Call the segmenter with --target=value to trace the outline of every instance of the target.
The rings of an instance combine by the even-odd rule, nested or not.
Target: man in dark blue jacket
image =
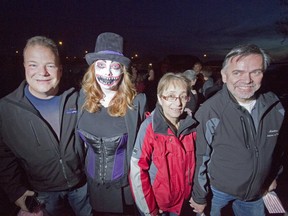
[[[75,126],[77,119],[77,102],[78,94],[73,88],[66,91],[61,91],[59,85],[62,72],[57,46],[51,39],[39,35],[28,40],[23,53],[24,57],[25,79],[15,91],[0,100],[0,155],[1,159],[0,168],[0,183],[11,201],[21,208],[22,211],[28,211],[25,200],[37,193],[37,198],[44,206],[49,215],[62,215],[65,211],[65,207],[60,205],[64,199],[68,202],[77,216],[86,216],[91,214],[91,209],[87,194],[86,178],[83,169],[83,165],[84,151],[83,146],[75,136]]]
[[[265,192],[275,189],[276,185],[275,175],[271,175],[277,167],[273,165],[275,158],[274,151],[276,147],[285,111],[277,96],[271,92],[263,93],[260,92],[261,83],[264,73],[270,61],[269,56],[260,48],[254,45],[244,45],[233,48],[226,56],[221,73],[224,84],[223,89],[204,103],[196,114],[196,118],[200,123],[197,129],[196,152],[196,169],[192,197],[190,202],[195,212],[202,213],[206,205],[206,197],[210,188],[212,192],[211,216],[217,216],[221,215],[221,209],[229,203],[232,203],[232,207],[235,215],[255,216],[265,215],[264,206],[262,197]]]

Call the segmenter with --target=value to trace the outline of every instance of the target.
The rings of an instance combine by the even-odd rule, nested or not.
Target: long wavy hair
[[[115,117],[123,117],[126,113],[128,108],[133,110],[133,100],[137,94],[136,89],[134,85],[131,81],[130,76],[126,67],[126,66],[122,65],[123,75],[122,79],[119,85],[117,92],[111,101],[108,107],[108,115]],[[102,91],[100,86],[96,80],[95,73],[95,63],[92,63],[89,67],[83,77],[82,82],[82,88],[85,94],[85,101],[82,108],[87,110],[88,112],[93,113],[97,112],[101,109],[101,105],[100,100],[103,99],[104,94]]]

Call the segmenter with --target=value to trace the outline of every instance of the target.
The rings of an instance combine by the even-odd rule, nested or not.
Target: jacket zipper
[[[253,130],[254,132],[253,124],[251,124],[251,119],[250,117],[249,119],[250,115],[247,119],[249,125],[251,130],[251,137],[253,138],[253,146],[255,158],[255,164],[253,172],[253,175],[250,182],[248,186],[248,189],[246,193],[245,200],[246,200],[251,190],[256,174],[258,168],[258,164],[259,152],[258,148],[255,143],[255,133],[252,132]],[[246,126],[245,123],[244,119],[245,118],[241,116],[241,124],[243,119],[243,122],[242,126]],[[245,128],[246,134],[247,132],[246,127]],[[246,143],[249,140],[245,140]],[[250,146],[248,143],[249,147],[250,149]],[[247,137],[248,139],[248,136]]]
[[[71,185],[70,184],[70,183],[68,179],[65,167],[63,163],[63,161],[61,157],[59,161],[60,162],[64,177],[66,179],[67,183],[67,184],[69,188],[73,186]]]
[[[244,142],[247,149],[250,149],[250,146],[248,140],[248,136],[247,129],[245,123],[244,117],[242,115],[240,118],[243,132],[244,136]]]

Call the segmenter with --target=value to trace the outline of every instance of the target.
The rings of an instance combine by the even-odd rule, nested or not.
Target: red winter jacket
[[[178,131],[174,132],[172,130],[164,119],[161,113],[161,107],[157,106],[150,116],[142,123],[136,141],[131,160],[130,181],[131,187],[135,201],[141,212],[145,214],[156,215],[159,210],[180,214],[184,199],[190,198],[192,182],[194,172],[195,164],[194,142],[196,137],[195,128],[196,121],[190,116],[180,121],[180,125]]]

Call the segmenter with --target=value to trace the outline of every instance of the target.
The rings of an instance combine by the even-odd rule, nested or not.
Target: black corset
[[[88,166],[87,171],[90,175],[97,183],[102,184],[108,183],[116,180],[122,177],[124,173],[124,168],[126,160],[126,147],[127,145],[128,133],[112,137],[97,137],[86,132],[81,130],[79,130],[80,135],[88,147],[88,155],[86,159],[86,167]],[[89,150],[93,150],[94,155],[90,152],[89,154]]]

